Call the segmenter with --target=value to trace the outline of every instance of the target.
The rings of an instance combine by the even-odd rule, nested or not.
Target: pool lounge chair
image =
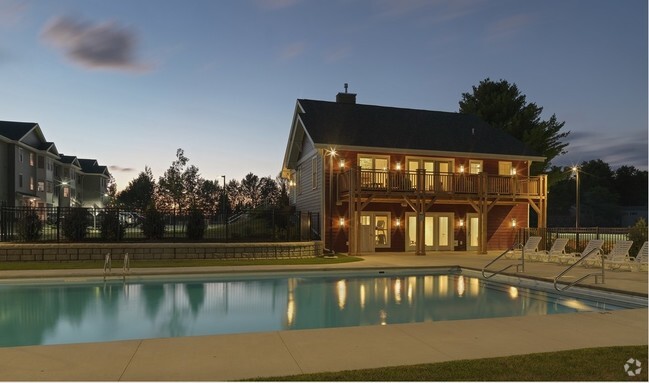
[[[514,258],[516,254],[520,251],[524,252],[525,256],[529,258],[530,254],[537,253],[540,241],[541,241],[541,237],[535,236],[530,236],[525,244],[521,249],[517,249],[509,253],[506,257],[509,258]]]
[[[568,238],[556,238],[552,246],[549,251],[543,251],[544,258],[539,256],[540,260],[546,262],[551,262],[558,261],[559,256],[565,256],[566,254],[565,249],[568,242]]]
[[[619,270],[623,268],[627,268],[631,271],[633,265],[629,255],[629,251],[632,245],[633,245],[633,241],[617,241],[609,254],[603,256],[604,260],[606,266],[612,270]]]
[[[585,249],[580,253],[571,253],[560,256],[557,257],[559,264],[573,264],[579,260],[580,258],[589,254],[589,258],[594,257],[598,257],[601,253],[601,248],[605,240],[594,239],[589,241]]]
[[[648,265],[649,255],[649,250],[648,243],[646,240],[643,245],[640,249],[638,253],[632,260],[633,265],[636,269],[638,271],[646,270]]]

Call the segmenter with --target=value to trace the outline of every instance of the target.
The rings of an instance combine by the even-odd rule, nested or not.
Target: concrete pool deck
[[[218,381],[319,372],[438,362],[596,347],[627,345],[648,345],[648,310],[643,308],[608,312],[593,312],[468,320],[325,329],[278,331],[274,332],[136,340],[81,344],[0,348],[0,380],[11,381],[116,381],[120,380],[131,381]],[[222,272],[301,270],[322,270],[409,267],[459,266],[467,268],[480,269],[498,254],[478,255],[471,253],[430,253],[425,256],[392,253],[366,255],[361,262],[327,265],[257,266],[145,269],[134,268],[131,273],[141,275],[177,274],[199,272],[217,273]],[[647,272],[608,271],[606,275],[606,284],[595,286],[647,296]],[[0,279],[62,278],[91,277],[104,275],[99,270],[49,270],[45,271],[0,271]],[[524,276],[550,280],[566,267],[553,264],[527,263]],[[593,271],[577,267],[574,276]]]

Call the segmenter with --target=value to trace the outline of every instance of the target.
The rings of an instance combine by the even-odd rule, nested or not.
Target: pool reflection
[[[464,275],[422,275],[398,277],[290,278],[172,283],[108,283],[96,285],[69,284],[56,286],[0,285],[0,346],[71,343],[113,340],[314,328],[387,324],[522,315],[544,314],[589,310],[587,306],[570,300],[567,305],[539,292],[530,293],[525,289],[506,286],[498,288]]]

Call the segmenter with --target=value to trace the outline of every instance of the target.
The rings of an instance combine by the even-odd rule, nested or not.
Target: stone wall
[[[131,260],[178,259],[268,259],[307,258],[323,255],[323,246],[321,241],[310,242],[263,243],[117,243],[49,244],[0,244],[0,261],[67,261],[90,260],[104,260],[105,254],[111,252],[113,259],[122,259],[124,254],[128,253]]]

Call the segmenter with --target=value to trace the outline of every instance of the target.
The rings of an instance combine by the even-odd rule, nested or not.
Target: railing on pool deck
[[[598,277],[601,277],[601,284],[605,283],[605,257],[601,256],[601,271],[594,273],[590,273],[566,285],[562,288],[557,287],[558,280],[574,267],[582,262],[586,259],[592,254],[597,253],[602,249],[598,248],[595,248],[583,256],[573,264],[566,269],[554,278],[554,288],[558,291],[564,291],[580,282],[590,276],[595,276],[595,283],[598,284]]]
[[[525,272],[525,260],[524,247],[522,243],[520,244],[516,244],[511,247],[497,257],[482,268],[482,274],[485,279],[488,279],[494,276],[503,272],[511,267],[516,266],[516,272]],[[493,272],[486,269],[493,264],[501,258],[518,248],[521,248],[521,262],[516,264],[511,264],[507,266],[500,270]],[[488,276],[484,273],[487,271],[493,273]]]

